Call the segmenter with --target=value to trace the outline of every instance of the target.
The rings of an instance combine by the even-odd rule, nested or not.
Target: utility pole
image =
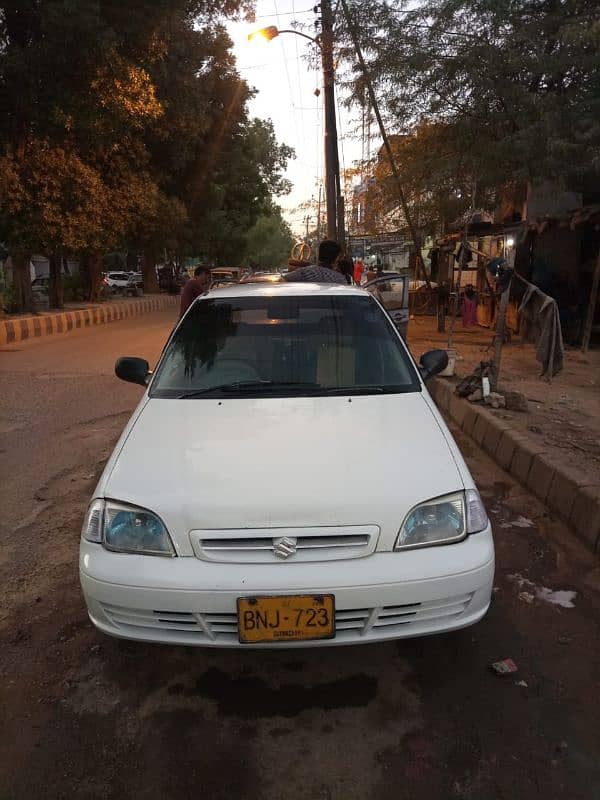
[[[322,187],[320,183],[319,184],[318,206],[317,213],[317,246],[321,240],[321,213],[322,191]]]
[[[397,192],[407,225],[409,229],[415,251],[417,270],[421,271],[429,291],[431,288],[430,281],[424,266],[421,254],[420,239],[413,221],[403,188],[401,179],[383,122],[367,66],[365,62],[353,19],[350,14],[346,0],[340,0],[348,27],[363,76],[364,81],[369,95],[371,105],[375,114],[379,127],[380,133],[389,162],[391,171],[396,183]]]
[[[324,89],[324,138],[325,160],[325,181],[327,228],[327,238],[343,243],[344,234],[343,211],[343,199],[340,189],[340,183],[335,98],[333,52],[333,16],[330,0],[321,0],[321,33],[319,38],[321,49]]]
[[[305,239],[308,244],[309,232],[309,227],[310,217],[308,214],[305,218],[306,229],[305,238]]]

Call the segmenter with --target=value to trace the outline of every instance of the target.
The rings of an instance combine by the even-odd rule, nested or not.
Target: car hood
[[[290,528],[311,526],[378,525],[381,530],[380,541],[391,547],[405,515],[416,503],[464,488],[446,436],[421,392],[378,396],[235,399],[150,399],[140,412],[98,487],[101,495],[156,511],[165,522],[182,555],[187,550],[190,529]]]

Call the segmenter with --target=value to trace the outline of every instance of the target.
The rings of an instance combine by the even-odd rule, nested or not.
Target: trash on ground
[[[569,636],[565,634],[561,634],[558,638],[558,641],[560,644],[567,645],[572,643],[572,637]]]
[[[504,408],[506,403],[504,396],[496,392],[490,392],[484,399],[485,404],[490,406],[496,409],[500,408]]]
[[[493,361],[481,361],[479,365],[468,375],[463,378],[458,384],[455,390],[456,394],[461,397],[467,397],[477,391],[481,391],[483,377],[489,377],[491,385],[495,385],[495,373]]]
[[[520,686],[527,688],[528,688],[528,685],[526,681],[522,680],[517,680],[519,681],[515,681],[515,685]]]
[[[508,658],[491,664],[491,669],[498,675],[514,674],[518,672],[518,668],[516,664],[513,659]]]
[[[535,598],[535,597],[532,593],[528,592],[520,592],[518,596],[523,601],[529,604],[532,604]]]
[[[575,608],[573,601],[577,595],[576,591],[559,590],[553,591],[545,587],[540,587],[537,591],[537,598],[543,600],[551,604],[560,606],[564,608]]]
[[[531,520],[521,515],[513,520],[509,521],[505,521],[500,523],[500,527],[505,529],[513,527],[524,528],[534,527],[534,522]]]
[[[575,608],[573,601],[577,597],[577,592],[568,590],[552,590],[546,587],[538,586],[531,580],[522,576],[520,573],[508,574],[507,579],[512,582],[517,584],[519,591],[525,587],[533,592],[536,598],[545,602],[565,608]],[[520,591],[519,598],[523,594],[530,594],[531,592]]]

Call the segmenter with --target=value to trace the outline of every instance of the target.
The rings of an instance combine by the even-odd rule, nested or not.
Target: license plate
[[[319,639],[332,639],[335,635],[335,612],[333,595],[308,595],[290,596],[276,596],[237,598],[239,639],[241,643],[253,643],[295,641],[305,641]]]

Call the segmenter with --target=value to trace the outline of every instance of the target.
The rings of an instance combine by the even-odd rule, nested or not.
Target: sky
[[[239,22],[229,23],[227,27],[233,42],[239,72],[248,83],[257,90],[257,94],[250,104],[250,113],[254,116],[272,120],[278,140],[292,147],[297,157],[289,162],[286,177],[294,184],[291,194],[277,199],[295,234],[302,235],[305,228],[304,218],[311,212],[296,207],[313,197],[318,198],[318,187],[323,178],[323,95],[316,97],[314,93],[316,88],[322,89],[322,76],[320,67],[311,66],[305,57],[314,51],[314,46],[301,37],[291,34],[283,34],[269,42],[259,39],[248,43],[248,32],[274,24],[281,30],[292,27],[294,20],[305,26],[299,29],[309,35],[315,35],[314,22],[316,18],[310,0],[256,0],[256,23]],[[340,168],[349,168],[361,155],[361,143],[350,134],[356,125],[351,114],[338,103],[338,124]],[[312,216],[309,224],[313,229],[316,225],[316,219]]]

